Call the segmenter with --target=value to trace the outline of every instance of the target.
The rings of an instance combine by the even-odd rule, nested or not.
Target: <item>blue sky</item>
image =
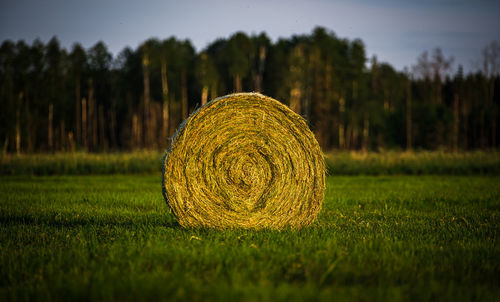
[[[126,46],[136,47],[143,41],[151,37],[166,38],[172,36],[190,40],[199,51],[219,37],[227,37],[238,30],[250,34],[265,31],[272,40],[297,34],[310,33],[315,26],[323,26],[334,32],[338,37],[351,39],[360,38],[365,43],[368,56],[377,55],[379,61],[389,62],[398,69],[415,64],[417,56],[425,50],[441,47],[445,55],[455,57],[455,69],[460,62],[467,71],[474,70],[479,62],[482,48],[494,40],[500,42],[500,1],[488,0],[423,0],[419,1],[401,0],[364,1],[360,0],[347,1],[339,0],[282,1],[272,0],[223,1],[219,0],[199,1],[183,0],[173,1],[87,0],[0,0],[0,41],[25,39],[29,44],[37,37],[46,42],[55,34],[68,50],[74,42],[79,42],[88,48],[102,39],[115,55]]]

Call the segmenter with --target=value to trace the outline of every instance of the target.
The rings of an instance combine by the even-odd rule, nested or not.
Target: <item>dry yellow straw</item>
[[[265,228],[280,229],[286,227],[297,228],[310,225],[319,213],[323,201],[325,184],[325,165],[321,150],[313,134],[309,129],[304,119],[276,100],[257,93],[237,93],[218,98],[205,105],[192,114],[179,128],[165,157],[163,179],[163,193],[168,205],[183,227],[200,227],[229,228],[236,227],[260,229]]]

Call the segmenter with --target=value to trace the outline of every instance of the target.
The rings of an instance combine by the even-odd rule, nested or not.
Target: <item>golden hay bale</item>
[[[323,201],[325,184],[325,165],[322,152],[313,134],[309,129],[304,119],[276,100],[257,93],[237,93],[218,98],[205,105],[192,114],[179,128],[165,157],[163,179],[163,193],[168,205],[183,227],[203,227],[226,228],[236,227],[260,229],[265,228],[281,229],[285,227],[300,228],[313,222],[320,210]]]

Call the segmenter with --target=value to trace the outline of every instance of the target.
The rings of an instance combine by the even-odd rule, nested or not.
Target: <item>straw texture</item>
[[[320,210],[323,201],[325,184],[325,166],[322,152],[313,134],[309,129],[304,119],[276,100],[257,93],[239,93],[221,97],[210,102],[193,113],[179,128],[165,157],[163,179],[163,193],[168,205],[183,227],[244,228],[260,229],[264,228],[281,229],[286,227],[299,228],[308,225],[313,222]]]

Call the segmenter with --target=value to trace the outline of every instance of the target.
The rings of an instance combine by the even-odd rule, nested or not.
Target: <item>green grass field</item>
[[[161,195],[161,177],[158,173],[150,175],[25,176],[0,176],[0,301],[35,300],[177,300],[181,301],[220,300],[232,301],[359,300],[369,301],[426,300],[473,300],[494,301],[500,298],[500,176],[403,176],[328,176],[325,202],[318,220],[312,227],[298,231],[194,230],[180,228],[170,213]]]
[[[400,174],[411,175],[449,175],[500,175],[500,152],[494,151],[481,151],[457,153],[451,153],[435,151],[401,152],[392,151],[380,152],[329,152],[325,157],[326,165],[331,175],[396,175]],[[162,170],[162,161],[163,153],[156,151],[139,151],[126,153],[77,153],[35,154],[8,155],[0,156],[0,175],[78,175],[101,174],[144,174],[157,173]]]

